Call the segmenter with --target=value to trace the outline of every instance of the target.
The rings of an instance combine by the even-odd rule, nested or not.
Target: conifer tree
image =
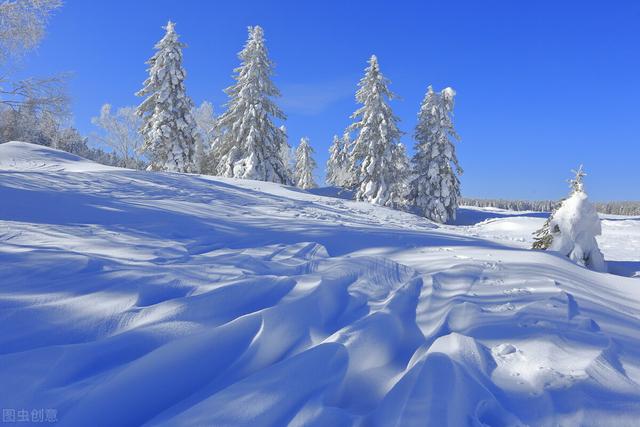
[[[413,176],[411,184],[411,202],[423,216],[437,222],[443,223],[456,218],[456,210],[461,196],[458,176],[463,172],[457,160],[454,143],[459,138],[453,127],[452,114],[455,92],[450,88],[446,88],[439,93],[434,92],[430,85],[418,113],[418,122],[415,132],[415,154],[412,159],[413,167]]]
[[[533,249],[550,249],[561,253],[578,264],[597,271],[606,271],[606,264],[603,256],[597,244],[595,237],[601,234],[601,224],[600,219],[594,206],[589,200],[584,188],[583,180],[586,175],[581,165],[578,170],[574,171],[575,177],[569,181],[571,190],[570,195],[561,201],[558,207],[552,213],[541,229],[535,232]]]
[[[327,162],[326,181],[329,185],[345,188],[349,186],[350,181],[349,176],[349,159],[348,148],[350,141],[348,133],[345,132],[343,138],[340,138],[336,135],[334,135],[332,144],[329,149],[330,156]]]
[[[310,146],[308,138],[302,137],[296,152],[295,175],[295,185],[300,188],[307,189],[318,187],[313,178],[313,172],[317,166],[313,157],[314,149]]]
[[[279,91],[271,80],[273,65],[268,56],[262,27],[248,27],[249,36],[244,48],[238,55],[241,61],[240,66],[234,70],[236,83],[225,90],[229,98],[227,111],[218,119],[218,126],[221,134],[213,149],[212,156],[216,173],[223,176],[251,179],[289,184],[291,180],[289,171],[283,160],[283,146],[286,142],[286,132],[274,123],[274,119],[285,120],[285,115],[271,99],[280,95]]]
[[[397,124],[399,120],[393,113],[387,101],[394,98],[394,94],[388,89],[388,81],[380,71],[377,58],[374,54],[370,59],[364,76],[359,83],[359,88],[356,94],[356,99],[362,106],[351,116],[358,121],[350,126],[349,130],[358,132],[353,144],[350,154],[350,171],[354,179],[355,196],[357,200],[388,206],[394,205],[393,195],[400,192],[399,187],[403,183],[396,181],[398,161],[393,161],[395,148],[401,134]]]
[[[186,74],[182,66],[182,50],[184,44],[179,42],[174,23],[169,21],[165,28],[166,34],[155,46],[156,52],[147,63],[149,67],[149,76],[144,83],[144,87],[136,95],[146,97],[135,112],[144,120],[140,131],[144,140],[142,148],[150,159],[150,170],[188,172],[193,171],[193,159],[197,134],[195,122],[192,115],[193,102],[186,94],[184,82]]]

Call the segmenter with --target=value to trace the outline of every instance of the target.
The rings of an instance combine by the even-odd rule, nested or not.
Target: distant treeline
[[[490,207],[516,211],[529,211],[550,212],[557,205],[558,201],[548,200],[537,201],[523,200],[485,199],[463,198],[461,202],[462,206],[486,207]],[[640,201],[617,201],[619,202],[594,203],[599,213],[609,214],[633,216],[640,216]]]

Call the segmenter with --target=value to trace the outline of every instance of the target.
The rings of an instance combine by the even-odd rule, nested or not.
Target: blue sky
[[[225,1],[114,0],[106,1],[68,0],[49,25],[48,36],[38,50],[23,61],[21,73],[42,75],[67,71],[73,72],[70,84],[75,124],[84,134],[92,131],[90,120],[106,101],[118,107],[140,103],[135,95],[146,75],[144,62],[153,54],[152,45],[163,36],[162,26],[170,19],[177,23],[177,30],[188,47],[184,52],[188,92],[196,104],[209,99],[220,113],[226,100],[222,90],[232,83],[232,70],[238,63],[236,55],[246,39],[247,25],[263,25],[271,55],[277,66],[275,80],[284,94],[279,103],[288,115],[287,126],[293,146],[301,136],[309,136],[320,166],[317,175],[322,177],[332,134],[342,132],[356,106],[353,96],[369,55],[377,54],[383,72],[392,82],[391,89],[401,97],[392,103],[410,151],[418,106],[429,83],[438,89],[451,85],[458,92],[454,119],[462,139],[457,148],[465,172],[461,180],[465,196],[539,199],[560,197],[566,193],[569,170],[583,162],[588,173],[587,189],[595,200],[640,200],[640,2],[632,1],[326,1]]]

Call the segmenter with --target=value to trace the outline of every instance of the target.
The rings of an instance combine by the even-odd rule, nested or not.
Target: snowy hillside
[[[100,164],[91,162],[72,154],[42,146],[18,142],[11,142],[0,145],[0,171],[25,171],[33,172],[37,171],[60,172],[81,172],[113,170],[114,168]]]
[[[388,426],[530,425],[541,426],[637,425],[640,409],[640,279],[588,271],[555,254],[528,250],[531,232],[545,220],[538,215],[474,209],[462,210],[458,226],[440,226],[409,214],[367,204],[320,196],[272,183],[168,173],[152,173],[104,167],[62,152],[24,143],[0,144],[0,404],[1,408],[55,409],[59,426],[193,425]],[[640,218],[610,218],[604,221],[600,245],[613,270],[631,277],[640,269]]]

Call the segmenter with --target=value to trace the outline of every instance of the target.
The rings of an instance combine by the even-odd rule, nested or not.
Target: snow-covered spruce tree
[[[345,188],[349,186],[350,181],[349,176],[349,159],[348,148],[350,141],[348,133],[345,133],[342,139],[335,135],[334,135],[332,143],[329,149],[330,156],[327,162],[326,171],[326,182],[330,185],[337,187]]]
[[[559,252],[578,264],[596,271],[606,272],[606,265],[603,255],[598,246],[595,237],[601,234],[601,222],[594,205],[589,200],[584,188],[583,180],[586,175],[581,165],[578,170],[574,171],[575,175],[574,179],[570,180],[571,193],[551,215],[548,221],[544,224],[542,229],[536,232],[537,239],[534,243],[534,248],[549,249]]]
[[[318,187],[313,178],[313,172],[317,166],[313,156],[314,151],[309,142],[308,138],[304,137],[300,139],[300,143],[296,150],[295,176],[295,185],[300,188],[307,189]]]
[[[144,140],[142,150],[148,154],[150,162],[149,169],[159,171],[191,172],[193,168],[193,159],[197,135],[196,124],[192,115],[193,103],[186,93],[184,82],[186,73],[182,67],[182,50],[184,44],[179,42],[174,23],[169,21],[165,29],[167,34],[154,46],[157,51],[147,63],[149,67],[149,76],[144,83],[144,87],[136,95],[146,98],[137,109],[137,114],[142,118],[143,123],[140,131]]]
[[[284,114],[271,99],[281,94],[271,80],[273,65],[268,56],[262,27],[256,26],[248,29],[249,35],[248,40],[239,55],[242,64],[234,70],[236,83],[225,90],[229,98],[227,111],[219,118],[218,123],[221,135],[212,152],[217,174],[222,176],[251,179],[289,184],[291,180],[289,171],[283,160],[283,144],[286,144],[286,132],[274,124],[273,119],[286,119]]]
[[[377,58],[374,54],[370,59],[364,76],[359,83],[359,88],[356,94],[356,100],[363,105],[351,116],[358,121],[350,126],[349,131],[358,131],[350,155],[350,169],[355,179],[356,200],[369,202],[386,206],[394,206],[394,194],[399,194],[402,183],[397,180],[398,173],[395,169],[399,163],[393,159],[397,156],[394,151],[401,135],[397,125],[399,120],[393,113],[387,101],[393,99],[394,95],[388,88],[388,80],[381,74]]]
[[[413,167],[413,174],[410,198],[412,203],[422,215],[434,221],[442,223],[455,219],[460,196],[460,183],[458,177],[462,172],[458,162],[455,150],[454,141],[459,139],[454,129],[452,118],[455,92],[452,88],[446,88],[439,93],[434,92],[430,85],[418,113],[418,123],[415,130],[415,154],[412,159]]]

